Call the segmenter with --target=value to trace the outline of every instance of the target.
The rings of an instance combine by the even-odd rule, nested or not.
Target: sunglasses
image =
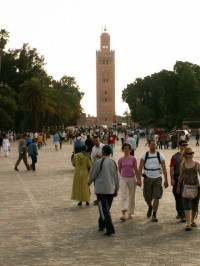
[[[181,146],[185,147],[189,145],[187,144],[182,144]]]
[[[190,152],[186,153],[186,155],[193,155],[195,153],[193,152]]]

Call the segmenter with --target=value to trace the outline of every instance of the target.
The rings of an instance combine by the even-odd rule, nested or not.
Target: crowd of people
[[[170,182],[173,190],[177,214],[176,218],[186,224],[186,232],[197,226],[194,220],[198,212],[199,192],[192,198],[184,198],[182,194],[185,186],[192,185],[199,188],[198,174],[200,173],[199,163],[193,159],[194,152],[188,145],[188,140],[180,138],[178,145],[179,151],[172,156],[170,164],[170,181],[167,175],[167,171],[166,167],[164,154],[158,151],[159,148],[162,149],[159,145],[159,140],[153,135],[148,140],[149,151],[145,152],[140,159],[139,166],[137,166],[137,161],[133,153],[138,145],[132,131],[127,137],[124,133],[122,148],[123,156],[118,159],[117,165],[112,158],[114,147],[109,142],[109,136],[106,144],[101,137],[96,134],[93,138],[93,148],[87,154],[87,147],[79,132],[77,137],[82,141],[82,145],[78,149],[74,144],[74,155],[72,158],[72,163],[75,169],[71,199],[78,201],[80,207],[84,201],[89,205],[89,199],[83,196],[91,192],[88,186],[94,182],[95,192],[97,199],[94,203],[99,207],[99,231],[106,229],[106,235],[111,235],[115,233],[114,224],[113,226],[110,211],[113,199],[117,194],[120,188],[121,200],[121,215],[120,220],[125,221],[133,218],[135,206],[135,196],[137,186],[141,187],[143,184],[143,196],[147,206],[147,218],[151,218],[151,222],[158,222],[157,214],[159,206],[159,202],[163,194],[163,187],[167,188]],[[113,132],[108,135],[117,138]]]
[[[93,182],[96,200],[92,203],[98,206],[99,212],[99,218],[98,223],[100,232],[106,230],[105,234],[110,235],[114,234],[115,230],[112,220],[110,210],[114,197],[118,195],[119,188],[121,198],[120,202],[121,215],[119,219],[123,222],[133,218],[135,207],[135,198],[137,186],[139,187],[143,186],[143,196],[147,206],[147,218],[150,218],[152,222],[158,222],[157,214],[159,206],[159,202],[163,194],[163,188],[169,187],[169,179],[167,172],[164,155],[160,150],[170,148],[175,149],[173,142],[173,133],[168,137],[168,133],[149,131],[147,138],[148,151],[143,153],[138,164],[135,156],[135,152],[139,144],[140,138],[139,131],[126,130],[119,132],[115,130],[93,130],[85,132],[57,131],[52,134],[52,139],[55,146],[55,150],[62,149],[63,143],[67,142],[73,146],[73,152],[71,157],[72,165],[75,167],[72,188],[71,199],[77,201],[78,206],[82,206],[85,201],[86,206],[90,205],[91,191],[90,187]],[[170,179],[174,195],[177,214],[176,218],[182,222],[186,223],[185,231],[189,231],[197,225],[194,220],[198,213],[199,191],[192,198],[188,198],[182,194],[187,186],[199,188],[199,183],[198,176],[200,172],[200,168],[199,163],[193,159],[194,152],[188,145],[188,141],[183,135],[176,136],[176,146],[179,150],[172,157],[170,163]],[[19,171],[18,165],[23,160],[27,170],[36,171],[36,167],[38,152],[41,147],[46,145],[47,136],[45,132],[30,133],[22,134],[18,141],[18,158],[15,164],[14,170]],[[0,139],[0,146],[3,147],[3,152],[5,157],[9,156],[10,144],[14,139],[13,135],[2,133]],[[122,155],[116,163],[112,158],[114,154],[116,141],[120,141],[122,148]],[[29,166],[27,155],[30,156],[32,162]]]

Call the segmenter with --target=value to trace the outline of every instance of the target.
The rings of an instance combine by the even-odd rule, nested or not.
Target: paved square
[[[197,220],[198,227],[190,232],[184,232],[185,225],[176,220],[175,204],[171,186],[166,189],[160,203],[158,214],[159,223],[152,223],[146,217],[147,207],[142,196],[142,189],[137,187],[136,200],[136,211],[133,219],[125,222],[120,222],[120,194],[115,198],[111,212],[116,231],[116,235],[108,238],[98,231],[97,221],[98,217],[98,207],[91,205],[94,198],[93,186],[91,186],[92,193],[90,206],[77,207],[77,202],[70,200],[73,176],[73,168],[70,161],[72,145],[65,143],[62,149],[56,152],[51,138],[43,148],[39,151],[38,162],[36,166],[36,172],[27,171],[22,161],[19,166],[19,173],[13,170],[18,156],[16,142],[11,144],[11,151],[9,157],[0,156],[0,266],[36,266],[85,265],[105,266],[103,265],[145,266],[149,265],[186,266],[200,265],[200,229],[199,216]],[[145,145],[145,139],[141,139],[136,154],[139,163],[140,155],[148,149]],[[171,156],[177,151],[169,149],[160,151],[165,155],[167,168],[169,173],[169,163]],[[120,143],[118,140],[113,158],[116,162],[122,155]],[[196,160],[200,159],[200,148],[195,146],[195,140],[191,138],[190,145],[194,147]]]

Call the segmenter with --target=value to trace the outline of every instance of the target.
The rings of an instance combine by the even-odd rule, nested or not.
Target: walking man
[[[37,145],[35,143],[35,139],[32,139],[32,143],[30,145],[29,143],[28,149],[28,153],[32,160],[32,164],[30,166],[33,171],[37,170],[35,169],[35,165],[37,162],[37,158],[38,152]]]
[[[16,162],[14,169],[14,170],[19,171],[18,166],[20,163],[22,159],[24,163],[27,169],[27,170],[31,170],[31,169],[27,161],[27,147],[25,139],[26,139],[26,134],[23,134],[21,137],[20,141],[19,139],[18,148],[19,156],[17,161]]]
[[[133,157],[134,155],[134,153],[136,149],[136,142],[135,138],[134,138],[132,133],[128,135],[130,136],[128,137],[126,143],[130,145],[131,147],[131,153],[130,153]]]
[[[179,151],[172,156],[170,164],[170,170],[171,184],[173,187],[173,193],[175,200],[177,214],[176,218],[182,220],[180,221],[185,222],[185,218],[183,206],[182,201],[182,196],[180,192],[178,195],[177,191],[178,179],[180,172],[180,168],[182,160],[182,153],[184,149],[188,146],[188,144],[186,140],[181,140],[179,143]]]
[[[157,215],[158,208],[159,204],[159,200],[161,199],[163,192],[161,172],[161,168],[164,175],[164,187],[166,188],[168,187],[167,172],[165,163],[165,159],[163,154],[156,151],[157,144],[157,140],[149,140],[149,151],[143,154],[141,159],[139,167],[137,185],[142,186],[141,176],[142,176],[144,177],[143,182],[144,189],[143,190],[143,195],[146,202],[148,206],[147,216],[149,219],[152,215],[151,221],[154,222],[158,222]],[[144,167],[144,171],[143,175],[142,175],[142,171]],[[152,214],[153,211],[153,216]]]
[[[96,161],[92,168],[90,172],[88,185],[90,185],[93,181],[95,188],[95,192],[97,196],[99,211],[99,231],[106,229],[105,235],[110,235],[115,234],[115,229],[111,218],[110,209],[113,201],[113,197],[116,196],[119,189],[119,183],[117,167],[115,161],[110,158],[110,155],[112,151],[110,145],[104,145],[102,148],[102,158]]]
[[[105,144],[101,143],[98,136],[94,136],[93,139],[94,146],[93,146],[91,154],[91,160],[93,164],[99,159],[102,157],[102,148],[104,145]],[[97,200],[94,200],[93,204],[95,205],[99,205],[98,204]]]

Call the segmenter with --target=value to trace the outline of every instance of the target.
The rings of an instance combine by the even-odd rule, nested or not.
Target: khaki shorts
[[[163,192],[162,183],[162,178],[160,177],[156,178],[152,178],[146,177],[144,179],[144,183],[143,194],[145,201],[148,202],[152,201],[154,199],[160,199],[162,196]]]

